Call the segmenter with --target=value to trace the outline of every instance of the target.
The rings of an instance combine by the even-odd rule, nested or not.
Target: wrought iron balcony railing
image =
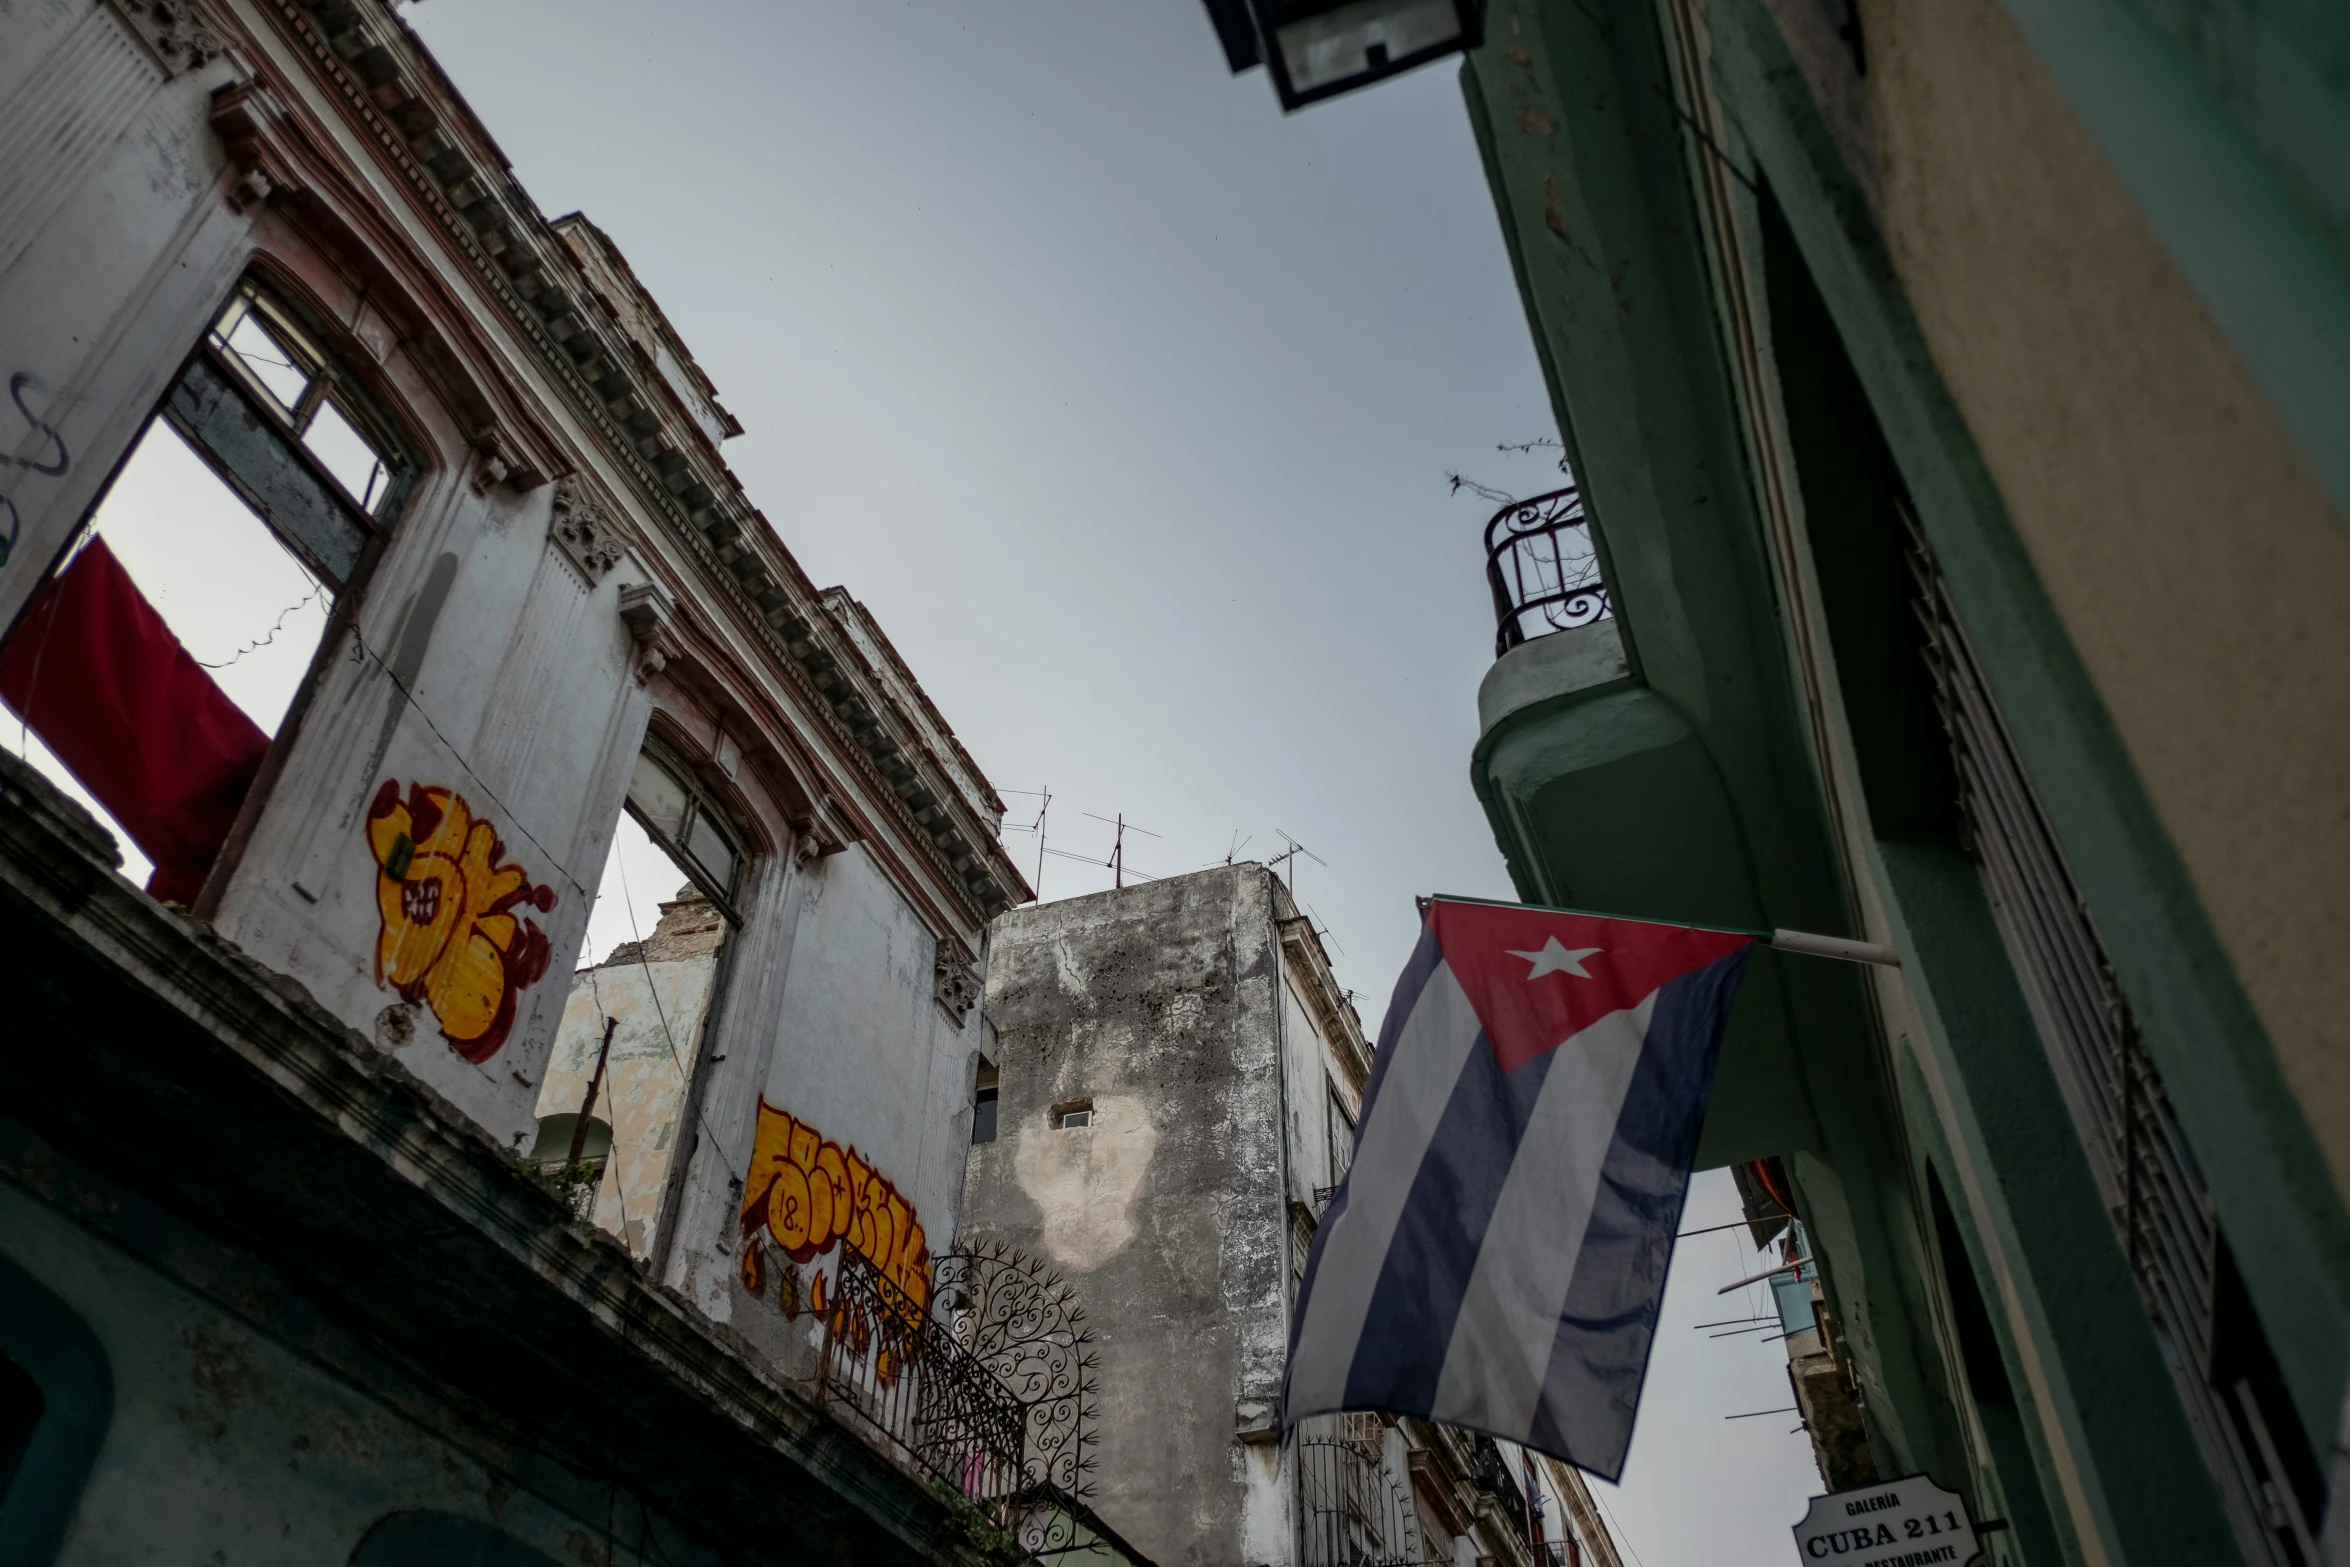
[[[1067,1369],[1050,1353],[1015,1344],[1001,1369],[1026,1386],[1027,1398],[943,1321],[897,1287],[854,1250],[844,1247],[825,1317],[817,1383],[823,1401],[870,1441],[969,1502],[1034,1560],[1048,1562],[1071,1556],[1150,1567],[1150,1562],[1089,1509],[1084,1500],[1090,1393],[1076,1387],[1090,1349],[1090,1334],[1072,1335]],[[959,1254],[944,1260],[942,1278],[959,1265],[967,1273],[993,1259]],[[971,1293],[967,1278],[962,1290],[941,1289],[942,1308]],[[1040,1297],[1039,1315],[1056,1304]]]
[[[1531,638],[1588,625],[1611,614],[1610,596],[1601,574],[1579,489],[1572,486],[1509,504],[1496,512],[1486,527],[1487,574],[1497,616],[1496,658]]]

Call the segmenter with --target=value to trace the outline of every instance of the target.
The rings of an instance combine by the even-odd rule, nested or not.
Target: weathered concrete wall
[[[607,1520],[585,1508],[565,1509],[541,1487],[520,1480],[511,1456],[488,1431],[441,1428],[429,1394],[414,1389],[404,1408],[363,1391],[232,1313],[83,1229],[11,1183],[0,1181],[0,1256],[22,1268],[85,1324],[98,1341],[114,1383],[111,1419],[57,1559],[59,1567],[119,1567],[177,1556],[276,1567],[347,1561],[370,1527],[393,1512],[430,1509],[493,1526],[557,1561],[577,1560],[573,1542],[605,1548]],[[663,1519],[657,1552],[682,1552],[681,1563],[713,1559]],[[181,1241],[182,1260],[233,1274],[235,1267]],[[619,1561],[646,1560],[630,1547],[640,1528],[632,1517],[617,1539]]]
[[[883,1184],[874,1203],[902,1202],[878,1265],[926,1298],[927,1260],[955,1238],[983,1013],[975,1004],[958,1019],[936,999],[940,944],[860,844],[812,863],[802,878],[801,903],[753,1133],[752,1165],[772,1146],[812,1175],[818,1153],[794,1154],[789,1145],[796,1127],[813,1150],[834,1147],[840,1168],[829,1180],[842,1193],[876,1175]],[[813,1318],[788,1327],[792,1301],[808,1299],[818,1275],[830,1276],[847,1231],[837,1226],[805,1237],[789,1205],[758,1207],[770,1192],[756,1173],[744,1219],[758,1228],[743,1243],[765,1247],[758,1297],[751,1296],[741,1267],[731,1273],[726,1319],[795,1368],[812,1340]],[[799,1267],[790,1293],[778,1294],[779,1279]]]
[[[1288,1560],[1290,1526],[1274,1447],[1236,1439],[1243,1414],[1262,1421],[1275,1405],[1286,1344],[1288,1247],[1280,1105],[1281,965],[1271,875],[1260,866],[1237,866],[1008,913],[993,928],[987,1011],[999,1037],[999,1139],[970,1149],[963,1213],[966,1236],[1006,1241],[1051,1260],[1074,1287],[1101,1344],[1097,1512],[1165,1567]],[[1092,1126],[1060,1129],[1054,1106],[1090,1098]]]

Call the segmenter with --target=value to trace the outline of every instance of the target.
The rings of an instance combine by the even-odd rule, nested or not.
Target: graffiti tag
[[[428,1004],[452,1050],[477,1066],[496,1054],[511,1032],[519,992],[543,976],[550,960],[550,943],[536,922],[513,912],[526,907],[545,912],[554,907],[555,893],[506,860],[506,848],[491,825],[474,817],[465,799],[444,788],[413,783],[404,799],[395,780],[384,781],[370,809],[364,831],[377,864],[376,895],[381,924],[375,963],[376,983],[392,987],[405,1001]]]
[[[742,1272],[745,1288],[758,1295],[765,1282],[757,1235],[762,1228],[795,1263],[805,1264],[843,1244],[856,1251],[920,1308],[927,1309],[932,1283],[932,1264],[923,1228],[904,1196],[853,1149],[824,1138],[812,1127],[761,1098],[741,1220],[744,1242]]]
[[[37,383],[32,373],[19,371],[11,376],[9,384],[10,399],[28,427],[28,432],[44,436],[46,450],[40,456],[53,452],[54,461],[43,461],[17,456],[0,456],[0,468],[12,467],[23,468],[48,477],[62,476],[70,466],[70,456],[65,443],[56,429],[37,416],[25,403],[24,389]],[[11,497],[0,496],[0,567],[6,567],[22,532],[20,514]]]
[[[11,376],[9,387],[11,400],[31,431],[41,434],[54,452],[54,462],[45,463],[22,457],[7,459],[14,465],[51,477],[62,476],[71,464],[66,445],[55,428],[43,421],[26,406],[23,394],[26,387],[34,383],[35,378],[29,372],[19,372]]]

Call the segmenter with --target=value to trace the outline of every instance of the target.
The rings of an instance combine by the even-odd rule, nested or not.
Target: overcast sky
[[[1493,630],[1478,534],[1490,505],[1446,492],[1448,469],[1524,493],[1558,482],[1543,460],[1494,451],[1555,432],[1450,64],[1284,119],[1262,74],[1229,78],[1198,0],[427,0],[408,11],[550,216],[579,208],[613,236],[746,427],[726,458],[817,584],[843,583],[869,606],[1020,820],[1052,789],[1049,847],[1106,857],[1116,813],[1159,835],[1128,840],[1132,865],[1159,874],[1277,853],[1284,829],[1317,855],[1294,878],[1374,1030],[1414,934],[1414,893],[1512,894],[1466,771]],[[1783,1351],[1755,1335],[1713,1342],[1687,1324],[1746,1314],[1713,1291],[1761,1265],[1733,1234],[1685,1243],[1624,1491],[1607,1493],[1637,1567],[1779,1559],[1817,1479],[1793,1416],[1724,1420],[1789,1403]],[[1107,887],[1106,870],[1046,856],[1048,898]],[[1726,1177],[1701,1178],[1690,1227],[1734,1216]],[[1006,837],[1034,880],[1035,837]]]

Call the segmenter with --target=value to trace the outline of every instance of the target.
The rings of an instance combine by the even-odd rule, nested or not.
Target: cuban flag
[[[1622,1471],[1723,1030],[1756,935],[1439,898],[1429,903],[1420,945],[1399,981],[1383,1026],[1351,1165],[1316,1234],[1296,1312],[1283,1408],[1286,1425],[1323,1411],[1380,1410],[1466,1426],[1559,1457],[1612,1482]]]

